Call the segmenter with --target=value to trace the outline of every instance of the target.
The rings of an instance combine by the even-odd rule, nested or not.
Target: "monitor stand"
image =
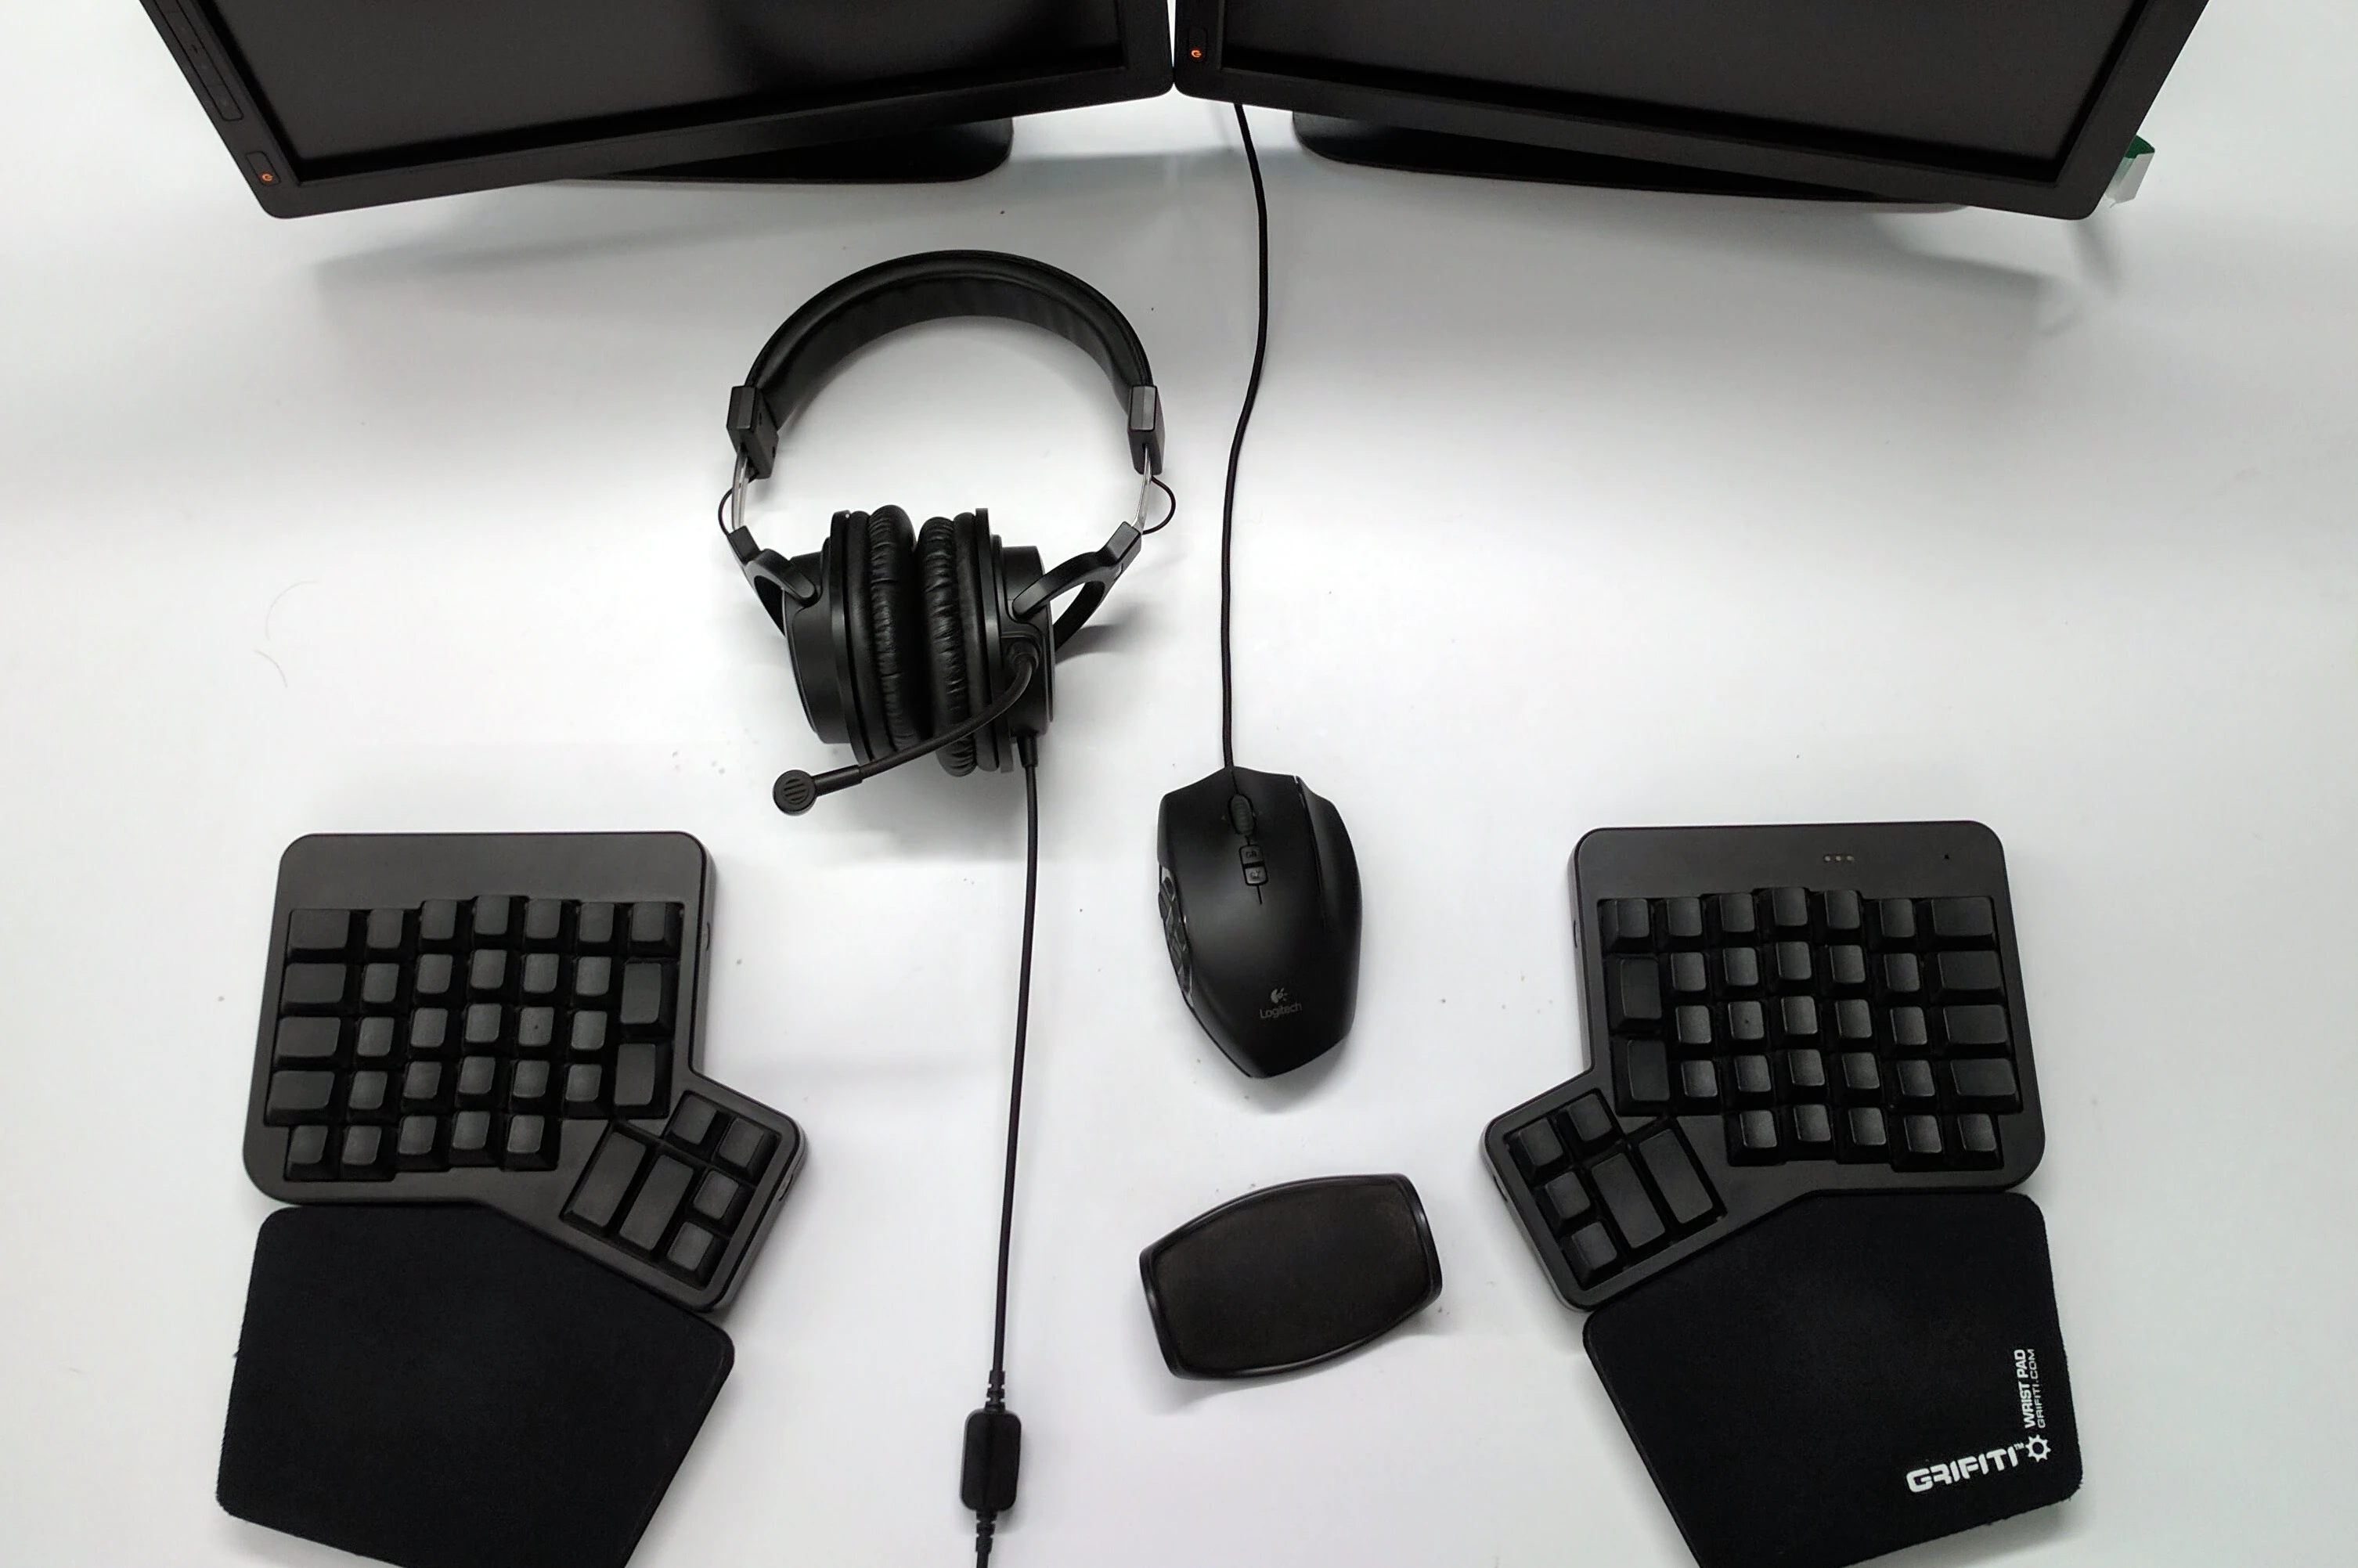
[[[1005,118],[887,135],[720,158],[604,177],[615,180],[743,184],[903,184],[955,182],[977,178],[996,168],[1008,159],[1012,139],[1011,121]]]
[[[1367,167],[1494,178],[1653,191],[1853,202],[1887,200],[1863,193],[1790,181],[1524,144],[1390,126],[1298,112],[1293,118],[1296,137],[1309,151],[1336,161]]]

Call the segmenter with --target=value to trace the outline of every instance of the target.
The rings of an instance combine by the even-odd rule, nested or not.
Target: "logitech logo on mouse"
[[[1288,988],[1281,986],[1269,992],[1271,1006],[1260,1010],[1259,1016],[1265,1021],[1271,1021],[1302,1011],[1303,1004],[1291,1000]]]

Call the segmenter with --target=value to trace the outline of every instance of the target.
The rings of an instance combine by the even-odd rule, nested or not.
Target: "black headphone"
[[[1165,439],[1161,402],[1141,342],[1123,315],[1096,289],[1063,271],[1030,259],[990,252],[938,252],[891,260],[842,279],[805,304],[774,332],[729,400],[728,429],[738,456],[722,530],[766,611],[785,636],[806,718],[822,741],[850,745],[860,763],[817,775],[792,770],[777,779],[773,796],[781,810],[798,815],[823,795],[932,752],[950,773],[1011,769],[1051,721],[1054,655],[1089,618],[1138,550],[1149,486],[1158,484]],[[917,530],[899,506],[835,514],[823,549],[789,559],[758,546],[742,523],[746,485],[773,472],[780,429],[806,405],[828,373],[859,349],[897,330],[936,319],[995,317],[1044,327],[1082,348],[1106,371],[1127,413],[1130,459],[1143,478],[1139,521],[1118,525],[1105,546],[1044,571],[1037,549],[1001,545],[983,511],[931,519]],[[1079,598],[1050,624],[1051,601],[1077,589]]]

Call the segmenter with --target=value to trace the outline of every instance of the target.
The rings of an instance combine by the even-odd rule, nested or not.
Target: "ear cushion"
[[[929,667],[933,718],[937,730],[961,724],[975,713],[978,692],[969,677],[968,643],[972,616],[958,530],[948,518],[929,519],[917,536],[916,557]],[[970,736],[943,748],[936,754],[946,773],[961,777],[977,766],[977,739]]]
[[[864,539],[865,585],[871,663],[881,703],[887,744],[879,751],[895,751],[917,744],[930,733],[925,656],[916,638],[919,612],[912,524],[906,514],[896,506],[885,506],[869,515]]]

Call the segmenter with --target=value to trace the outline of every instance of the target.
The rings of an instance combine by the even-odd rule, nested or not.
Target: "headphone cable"
[[[1222,693],[1221,730],[1223,766],[1235,768],[1234,738],[1234,689],[1231,640],[1232,581],[1232,542],[1236,492],[1242,448],[1258,395],[1268,343],[1271,287],[1269,214],[1263,178],[1244,106],[1239,103],[1233,107],[1251,178],[1257,214],[1257,317],[1254,351],[1245,393],[1236,424],[1227,469],[1221,524],[1219,652]]]
[[[1018,994],[1008,1106],[1004,1173],[998,1248],[991,1366],[985,1403],[967,1418],[961,1500],[977,1513],[976,1560],[979,1568],[989,1563],[998,1515],[1013,1503],[1020,1459],[1021,1422],[1005,1405],[1005,1350],[1012,1226],[1015,1203],[1021,1110],[1027,1042],[1040,843],[1036,735],[1018,734],[1016,743],[1025,779],[1026,821],[1025,877]]]

